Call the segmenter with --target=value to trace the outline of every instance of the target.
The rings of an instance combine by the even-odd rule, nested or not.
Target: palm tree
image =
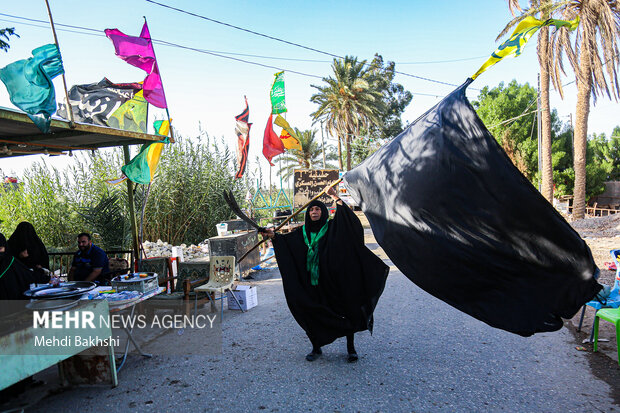
[[[549,34],[549,26],[544,26],[539,29],[537,51],[540,68],[540,89],[541,133],[541,148],[539,148],[542,161],[542,168],[541,175],[542,179],[541,188],[542,195],[550,202],[552,202],[553,196],[553,175],[551,145],[551,130],[552,128],[549,93],[550,87],[550,67],[553,60],[553,51],[550,47]],[[555,11],[563,5],[563,2],[555,3],[551,0],[530,0],[530,9],[522,10],[519,4],[518,0],[508,0],[508,6],[514,17],[516,9],[522,13],[509,22],[498,37],[498,39],[505,35],[512,28],[528,16],[534,16],[538,15],[539,20],[546,20],[550,18]]]
[[[351,170],[351,154],[350,145],[352,140],[358,136],[361,128],[367,128],[372,124],[381,124],[381,116],[385,111],[385,105],[382,92],[376,85],[377,77],[376,68],[371,65],[367,65],[366,60],[358,62],[356,57],[347,56],[343,59],[334,59],[332,66],[334,77],[323,78],[324,86],[311,85],[319,91],[311,97],[311,102],[319,104],[319,108],[311,115],[315,121],[324,121],[329,131],[336,135],[339,140],[339,152],[340,166],[342,170],[342,162],[340,141],[345,140],[347,156],[346,164],[347,170]]]
[[[319,142],[315,140],[316,136],[316,130],[307,130],[301,131],[295,127],[295,132],[302,146],[302,150],[291,149],[279,158],[286,165],[278,172],[285,180],[294,174],[294,169],[311,169],[323,166],[323,149]],[[331,146],[326,148],[326,160],[335,160],[336,156],[331,148]],[[326,165],[327,168],[334,168],[330,165]]]
[[[15,34],[14,28],[3,28],[5,29],[0,29],[0,50],[5,50],[3,51],[8,52],[10,46],[9,44],[10,36],[15,36],[19,38],[20,37],[16,32]]]
[[[612,96],[617,100],[620,96],[620,86],[618,82],[617,71],[620,61],[618,42],[620,35],[620,2],[613,0],[569,0],[563,10],[563,19],[572,19],[579,17],[580,21],[573,44],[567,31],[562,31],[552,45],[555,55],[553,75],[554,79],[559,77],[560,72],[564,73],[562,62],[562,56],[565,51],[569,62],[575,73],[578,91],[577,95],[576,116],[574,135],[574,160],[575,182],[573,205],[573,218],[583,218],[585,214],[587,130],[591,96],[595,104],[599,93],[605,93],[611,100]],[[560,85],[559,92],[563,93]]]

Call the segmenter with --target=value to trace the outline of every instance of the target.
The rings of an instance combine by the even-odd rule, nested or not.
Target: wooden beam
[[[67,121],[56,119],[51,119],[51,129],[52,133],[48,135],[41,135],[37,133],[37,135],[28,134],[29,136],[50,137],[57,133],[73,132],[78,135],[85,132],[89,134],[97,134],[109,137],[126,138],[138,140],[135,144],[144,143],[151,141],[162,141],[162,136],[138,132],[128,131],[90,124],[76,123],[75,128],[71,128],[70,123]],[[0,110],[0,119],[4,119],[16,122],[29,124],[36,128],[28,116],[24,113],[8,110]],[[134,144],[125,141],[127,139],[119,139],[115,142],[124,142],[120,144]],[[174,144],[174,139],[170,137],[170,142]],[[63,131],[58,131],[59,128]]]
[[[16,141],[0,139],[0,143],[3,143],[9,145],[22,146],[26,146],[40,148],[45,148],[65,150],[91,150],[91,148],[83,147],[78,147],[64,146],[54,145],[43,143],[18,142]]]

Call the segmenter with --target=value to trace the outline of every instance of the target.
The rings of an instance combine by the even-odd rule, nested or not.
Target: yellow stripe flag
[[[570,30],[576,29],[579,23],[579,17],[572,21],[568,21],[553,19],[542,21],[530,16],[528,16],[519,23],[508,40],[501,44],[491,56],[471,78],[475,79],[490,67],[501,60],[505,57],[515,57],[520,55],[524,46],[528,41],[541,27],[548,26],[554,26],[559,29],[561,27],[566,27]]]
[[[274,122],[278,126],[284,129],[283,130],[280,136],[282,140],[283,144],[286,149],[294,149],[303,150],[300,142],[294,131],[290,126],[288,122],[281,116],[278,114]]]
[[[105,181],[109,184],[114,185],[122,182],[128,179],[136,183],[145,184],[149,184],[152,180],[159,162],[164,145],[169,142],[168,135],[170,127],[168,120],[160,120],[154,122],[154,127],[157,135],[162,135],[167,137],[163,141],[144,144],[140,152],[127,164],[120,169],[123,171],[124,176],[115,180]]]

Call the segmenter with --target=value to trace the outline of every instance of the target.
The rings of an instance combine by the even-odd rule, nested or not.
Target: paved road
[[[159,356],[149,360],[133,355],[120,375],[119,387],[76,388],[42,399],[28,412],[85,411],[93,412],[132,411],[198,412],[203,411],[253,411],[286,412],[294,411],[471,412],[565,412],[620,411],[610,383],[619,387],[617,366],[603,355],[577,351],[575,338],[568,329],[524,338],[492,328],[456,310],[422,291],[394,269],[375,313],[375,332],[358,334],[356,342],[360,358],[357,364],[346,364],[345,340],[341,339],[324,348],[324,356],[313,363],[305,361],[304,356],[310,349],[309,343],[287,309],[277,270],[263,271],[256,276],[260,305],[247,313],[225,312],[223,331],[224,354],[217,356]],[[590,357],[597,357],[606,369],[615,369],[602,380],[592,374]],[[174,335],[161,338],[174,346]]]

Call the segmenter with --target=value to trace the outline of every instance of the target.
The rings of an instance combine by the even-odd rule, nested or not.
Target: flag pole
[[[65,66],[63,62],[63,69],[62,78],[63,82],[66,101],[67,109],[69,116],[70,127],[75,129],[75,125],[74,118],[72,108],[69,98],[67,85],[66,80],[64,67]],[[55,43],[57,47],[60,55],[60,49],[59,44],[56,33],[54,23],[50,6],[48,0],[45,0],[48,12],[50,22]],[[62,60],[62,54],[61,56],[61,62]]]
[[[322,146],[323,170],[324,169],[326,169],[326,165],[325,146],[324,133],[323,126],[323,122],[322,119],[320,123],[321,127]]]
[[[139,238],[138,230],[136,220],[135,207],[133,189],[133,182],[129,179],[126,180],[127,186],[127,190],[129,207],[130,223],[132,238],[132,246],[134,261],[132,265],[135,271],[138,269],[134,266],[141,261],[139,246],[141,242]],[[125,164],[129,164],[131,157],[130,159],[129,145],[123,145],[123,149]]]
[[[173,129],[169,112],[168,107],[167,101],[165,93],[165,89],[163,86],[163,80],[161,76],[161,72],[159,72],[159,67],[157,62],[157,58],[155,52],[152,42],[152,39],[150,33],[150,29],[149,31],[149,41],[151,42],[151,46],[152,48],[155,61],[155,63],[157,66],[158,74],[160,75],[160,79],[162,87],[162,91],[164,96],[164,98],[166,101],[166,107],[165,109],[169,124],[170,128],[170,136],[174,142],[174,139],[175,141]],[[148,24],[147,20],[145,16],[143,16],[145,23],[148,29]]]
[[[337,180],[331,183],[318,194],[294,212],[274,229],[274,233],[279,230],[284,226],[307,207],[310,203],[316,200],[324,194],[326,193],[326,190],[340,183],[343,179],[342,177]],[[265,238],[256,244],[242,256],[238,259],[237,263],[241,262],[242,260],[259,246],[269,238]]]

